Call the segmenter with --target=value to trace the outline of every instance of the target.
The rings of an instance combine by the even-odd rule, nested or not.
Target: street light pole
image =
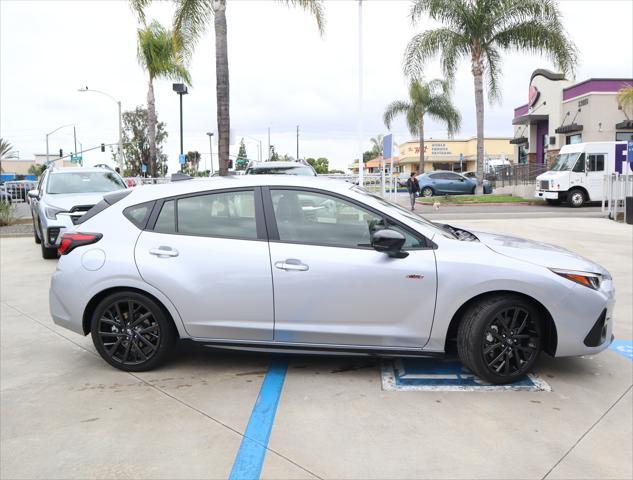
[[[121,171],[123,168],[123,145],[122,138],[123,134],[122,125],[122,116],[121,101],[117,100],[111,95],[105,92],[98,90],[90,89],[86,86],[87,87],[78,89],[79,92],[91,92],[98,93],[104,95],[108,97],[115,102],[118,106],[118,153],[117,158]]]
[[[364,182],[364,170],[362,141],[363,129],[363,92],[362,90],[363,84],[362,41],[362,0],[358,0],[358,5],[358,136],[359,171],[358,182],[359,186],[363,186]]]
[[[180,153],[179,162],[184,153],[183,142],[183,95],[185,95],[189,92],[187,86],[183,83],[172,83],[172,89],[179,95],[180,111]]]
[[[261,161],[262,159],[262,141],[250,136],[246,135],[243,136],[246,138],[248,138],[258,143],[258,161]]]
[[[73,128],[75,128],[75,124],[67,124],[61,126],[46,134],[46,163],[48,166],[49,162],[49,136],[61,129],[66,127],[73,126]],[[76,148],[76,137],[75,139],[75,150]]]
[[[213,175],[214,171],[213,160],[213,156],[212,149],[213,151],[212,142],[212,138],[214,134],[213,132],[208,132],[206,133],[209,137],[210,151],[210,165],[211,163],[210,170],[210,174]]]

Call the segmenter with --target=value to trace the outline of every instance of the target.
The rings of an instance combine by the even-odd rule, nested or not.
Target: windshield
[[[109,192],[126,188],[126,186],[118,174],[111,172],[58,172],[50,175],[47,187],[47,193],[52,194],[92,193],[98,193]]]
[[[453,234],[450,230],[443,228],[442,226],[429,221],[422,217],[411,212],[405,208],[395,203],[388,201],[364,188],[356,185],[352,187],[352,190],[365,196],[369,197],[375,201],[388,208],[397,210],[400,214],[404,216],[408,219],[424,227],[428,228],[445,237],[453,239],[457,239],[457,236]]]
[[[266,167],[250,168],[245,174],[282,174],[304,176],[316,176],[311,168],[303,166],[289,166],[287,167]]]
[[[581,153],[576,152],[572,153],[564,154],[559,154],[556,158],[551,168],[552,171],[571,171],[575,164],[580,154]]]

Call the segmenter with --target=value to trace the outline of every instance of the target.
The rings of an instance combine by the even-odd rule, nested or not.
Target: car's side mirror
[[[394,258],[404,258],[408,256],[408,253],[401,250],[406,240],[403,234],[395,230],[387,229],[383,229],[375,232],[372,236],[371,245],[376,251],[385,253]]]
[[[31,199],[35,199],[39,198],[39,190],[35,189],[31,190],[29,190],[27,196]]]

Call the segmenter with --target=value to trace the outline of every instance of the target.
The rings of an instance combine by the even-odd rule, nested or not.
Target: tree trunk
[[[149,162],[148,169],[152,177],[156,177],[157,150],[156,145],[156,127],[157,121],[155,107],[155,101],[153,85],[153,79],[150,75],[147,97],[147,116],[149,152]]]
[[[477,147],[476,170],[477,183],[476,188],[476,194],[480,195],[483,194],[484,159],[484,109],[483,86],[483,68],[481,60],[477,57],[473,57],[472,64],[472,71],[474,79],[476,114]]]
[[[424,121],[423,116],[420,120],[419,129],[419,161],[418,174],[424,174],[425,166],[424,138]]]
[[[229,76],[227,44],[226,4],[225,0],[215,1],[214,12],[215,44],[216,64],[216,89],[217,111],[218,139],[218,146],[220,175],[227,175],[228,169],[230,134],[230,113]]]

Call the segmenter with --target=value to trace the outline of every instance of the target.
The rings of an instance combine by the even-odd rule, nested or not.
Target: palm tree
[[[216,96],[217,106],[218,148],[220,160],[220,175],[226,175],[228,170],[229,150],[230,120],[229,73],[228,64],[227,41],[226,0],[174,0],[177,6],[174,24],[174,30],[183,41],[192,43],[200,37],[208,27],[212,17],[215,31]],[[319,31],[322,35],[324,28],[324,6],[322,0],[280,0],[287,5],[299,7],[309,12],[315,17]],[[152,0],[132,0],[134,9],[141,9]]]
[[[414,0],[410,15],[414,23],[424,14],[428,14],[431,20],[443,23],[444,27],[425,31],[413,37],[406,48],[404,59],[404,72],[410,75],[419,75],[425,63],[438,54],[445,78],[453,80],[459,60],[469,59],[474,80],[477,132],[477,192],[482,193],[484,147],[483,142],[484,122],[483,77],[486,76],[488,95],[491,102],[499,98],[498,82],[500,77],[501,51],[508,51],[544,54],[553,61],[563,73],[573,72],[577,61],[577,50],[562,26],[560,11],[553,0]]]
[[[149,78],[147,98],[148,124],[148,137],[151,174],[155,177],[157,156],[156,139],[156,129],[157,119],[155,106],[154,85],[154,80],[158,78],[181,80],[190,85],[191,81],[190,76],[185,66],[185,55],[181,47],[182,43],[175,38],[171,31],[164,28],[160,23],[154,21],[138,30],[138,61],[148,74]]]
[[[631,110],[633,116],[633,85],[627,85],[619,90],[617,95],[617,99],[618,103],[627,119],[629,119],[629,114],[628,116],[627,110]]]
[[[383,145],[384,135],[379,133],[376,137],[372,137],[370,140],[372,147],[370,151],[371,153],[372,159],[377,157],[383,155]]]
[[[427,114],[430,119],[446,123],[449,138],[460,129],[461,116],[451,101],[448,81],[437,79],[426,82],[416,79],[412,79],[409,86],[409,101],[393,101],[386,109],[384,115],[384,124],[390,129],[394,118],[400,114],[405,115],[408,128],[413,136],[419,135],[419,172],[424,173],[425,162],[424,143],[424,119]]]
[[[16,157],[15,156],[15,152],[14,154],[13,146],[6,140],[1,137],[0,138],[0,158],[4,158],[8,159]]]

